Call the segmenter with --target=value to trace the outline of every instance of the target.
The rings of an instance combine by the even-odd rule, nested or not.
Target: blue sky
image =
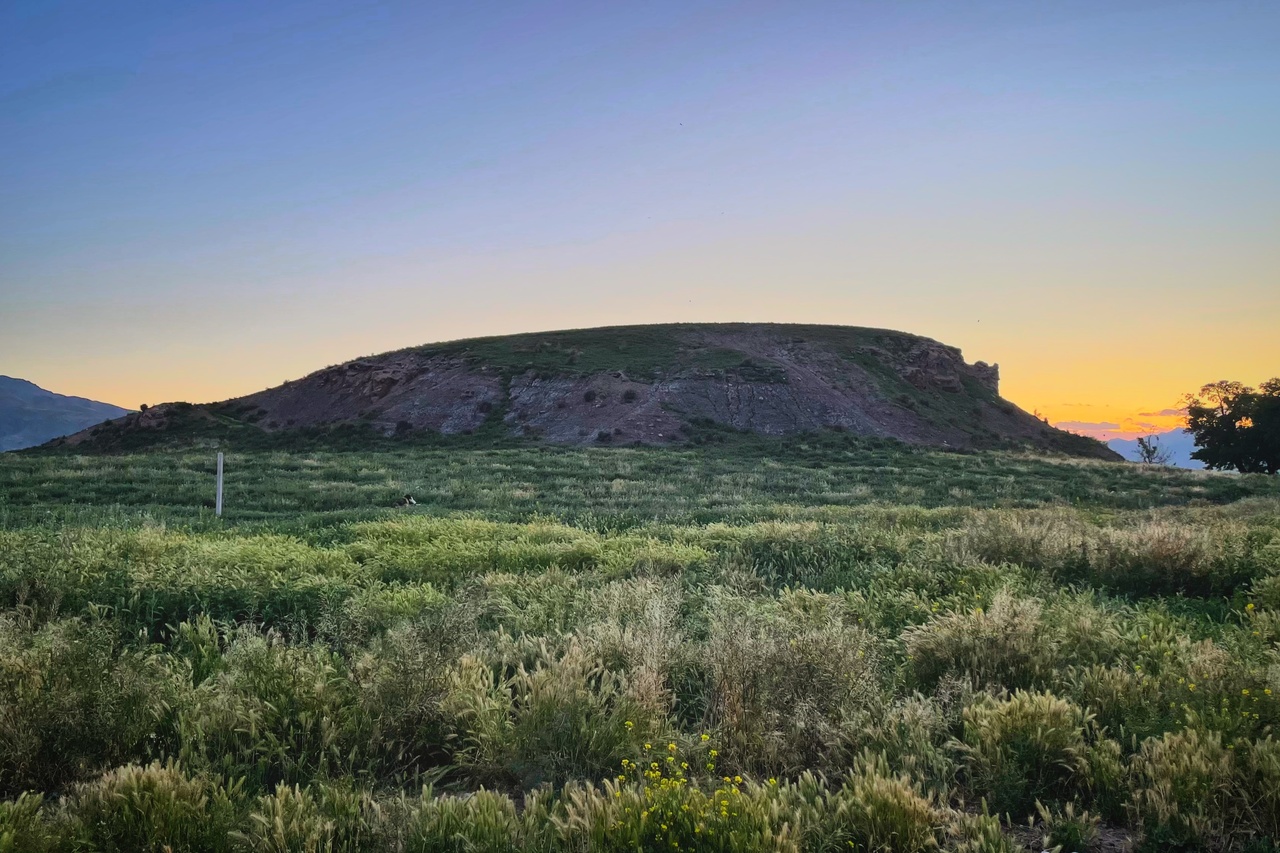
[[[1223,2],[467,3],[7,3],[0,12],[0,368],[59,390],[127,404],[243,394],[345,358],[431,340],[544,328],[671,320],[783,320],[889,326],[936,337],[1004,367],[1006,393],[1023,406],[1087,424],[1172,405],[1177,394],[1224,375],[1256,383],[1280,360],[1280,344],[1265,339],[1280,317],[1280,3]]]

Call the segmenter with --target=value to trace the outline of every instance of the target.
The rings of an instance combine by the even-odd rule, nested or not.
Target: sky
[[[1000,363],[1003,396],[1061,426],[1108,438],[1175,427],[1181,395],[1218,378],[1255,383],[1280,373],[1280,4],[1270,0],[1052,2],[696,2],[214,2],[7,2],[0,5],[0,371],[58,391],[130,406],[171,400],[208,401],[246,394],[351,358],[426,342],[522,331],[668,321],[822,322],[901,329],[961,347],[967,359]]]

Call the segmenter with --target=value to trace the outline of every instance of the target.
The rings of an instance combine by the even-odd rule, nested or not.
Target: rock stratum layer
[[[782,436],[832,429],[915,444],[962,449],[1019,446],[1111,459],[1119,458],[1100,443],[1056,430],[999,396],[998,366],[965,362],[960,350],[927,338],[888,330],[835,326],[764,324],[676,324],[575,330],[474,339],[417,347],[353,360],[242,398],[206,405],[162,404],[60,440],[63,445],[110,444],[124,434],[178,435],[194,424],[239,426],[276,434],[357,425],[384,436],[478,433],[518,436],[560,444],[634,443],[665,444],[682,442],[699,425],[713,424],[763,435]]]

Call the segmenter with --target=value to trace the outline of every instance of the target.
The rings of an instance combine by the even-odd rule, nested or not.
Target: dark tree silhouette
[[[1139,461],[1146,464],[1169,465],[1172,460],[1172,452],[1167,448],[1162,447],[1155,436],[1137,438],[1137,448],[1139,456]]]
[[[1243,473],[1259,473],[1274,474],[1280,472],[1280,376],[1262,383],[1257,389],[1232,381],[1220,381],[1203,386],[1198,393],[1187,396],[1187,431],[1193,435],[1199,448],[1191,454],[1211,469],[1233,469]]]

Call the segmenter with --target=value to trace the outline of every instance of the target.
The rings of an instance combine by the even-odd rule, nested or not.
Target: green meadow
[[[781,441],[712,433],[688,448],[561,448],[457,442],[227,451],[225,517],[213,516],[213,447],[94,456],[44,452],[0,455],[0,852],[114,851],[766,851],[1277,850],[1280,813],[1280,480],[1007,453],[940,453],[832,433]]]

